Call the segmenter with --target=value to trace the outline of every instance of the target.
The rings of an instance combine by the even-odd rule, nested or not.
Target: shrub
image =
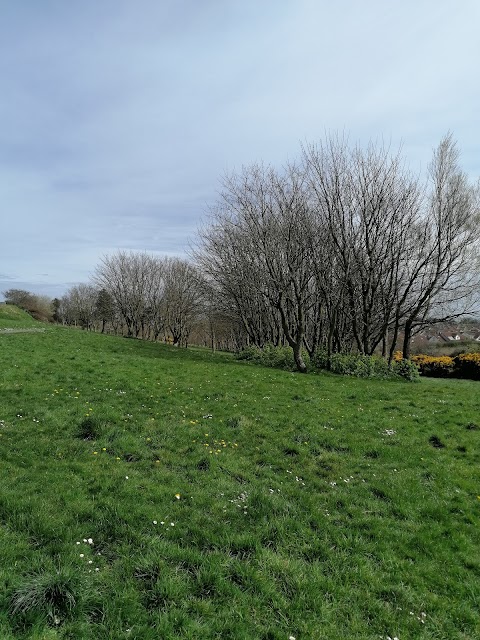
[[[385,368],[382,372],[382,364],[379,359],[370,356],[366,356],[359,354],[348,354],[334,353],[330,359],[330,370],[335,373],[352,376],[365,378],[376,377],[385,377],[385,374],[388,370],[388,365],[384,360]]]
[[[257,361],[259,357],[260,348],[256,346],[248,346],[239,351],[236,355],[236,359],[238,360]]]
[[[459,377],[476,380],[480,380],[480,353],[468,353],[459,355],[454,358],[455,374]]]
[[[392,361],[392,369],[395,374],[409,381],[418,381],[420,377],[420,374],[418,366],[410,360],[401,358],[403,359],[397,360]]]
[[[15,305],[29,313],[33,318],[43,322],[52,321],[53,315],[52,301],[46,296],[36,295],[25,290],[11,289],[3,292],[7,303]]]
[[[350,353],[334,353],[328,358],[326,351],[318,351],[312,359],[305,353],[301,353],[307,366],[311,365],[318,369],[327,369],[333,373],[364,378],[380,378],[384,379],[400,377],[410,381],[418,380],[419,375],[417,366],[410,361],[401,359],[394,362],[389,366],[388,361],[381,357]],[[262,348],[249,346],[237,354],[237,359],[250,361],[264,366],[289,370],[295,370],[295,364],[292,350],[288,347],[277,347],[270,344]]]
[[[434,377],[447,377],[451,376],[454,370],[454,359],[448,356],[439,356],[437,357],[420,354],[412,356],[412,360],[419,368],[422,375]]]
[[[399,359],[395,361],[389,366],[388,361],[381,357],[350,353],[335,353],[331,355],[330,360],[325,352],[318,352],[313,361],[314,365],[318,368],[323,369],[328,369],[334,373],[364,378],[381,378],[385,379],[399,377],[412,381],[417,380],[419,376],[418,369],[414,364],[407,360]]]
[[[262,348],[254,346],[247,347],[237,354],[237,359],[242,360],[247,360],[265,366],[273,368],[277,368],[291,371],[296,369],[292,348],[285,346],[276,346],[268,344]],[[308,367],[309,361],[308,354],[304,352],[302,356]]]
[[[327,352],[323,350],[318,350],[312,358],[312,364],[315,368],[320,369],[329,369],[328,363],[329,359],[328,358]]]
[[[412,356],[412,360],[418,367],[422,375],[434,377],[449,377],[466,378],[476,380],[480,380],[480,353],[463,353],[454,358],[447,356],[433,356],[422,354]]]

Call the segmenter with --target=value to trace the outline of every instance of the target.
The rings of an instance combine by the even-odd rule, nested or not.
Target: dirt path
[[[45,328],[0,328],[0,334],[22,333],[41,333],[45,332]]]

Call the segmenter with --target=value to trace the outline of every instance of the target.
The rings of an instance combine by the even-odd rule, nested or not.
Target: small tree
[[[15,305],[24,310],[28,311],[35,305],[36,299],[35,295],[25,290],[17,289],[10,289],[3,292],[5,299],[5,303]]]
[[[97,291],[94,286],[86,284],[80,284],[72,287],[61,300],[61,311],[63,319],[69,324],[75,324],[80,326],[85,329],[93,329],[96,317],[96,309]]]
[[[37,295],[27,291],[18,289],[11,289],[2,293],[5,297],[7,304],[13,304],[24,310],[37,320],[44,321],[52,321],[54,311],[52,305],[52,300],[47,296]]]
[[[112,322],[115,316],[115,305],[113,297],[107,290],[103,288],[97,294],[95,305],[95,312],[97,319],[102,322],[101,332],[105,333],[105,327],[107,322]]]
[[[61,322],[61,300],[55,297],[52,301],[53,317],[53,321],[56,322]]]

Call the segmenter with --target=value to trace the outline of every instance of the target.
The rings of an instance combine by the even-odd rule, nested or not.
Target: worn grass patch
[[[479,637],[480,561],[479,388],[476,382],[423,379],[419,384],[348,379],[326,374],[299,375],[236,362],[228,355],[175,348],[55,327],[42,334],[0,334],[0,637],[28,639],[217,638],[259,640],[374,638],[471,639]]]

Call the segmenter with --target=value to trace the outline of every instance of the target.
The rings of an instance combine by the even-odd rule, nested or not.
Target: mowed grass
[[[336,639],[474,639],[480,637],[480,388],[478,382],[424,379],[418,384],[348,379],[326,374],[299,375],[237,362],[229,355],[190,350],[60,328],[49,328],[43,333],[0,334],[0,638],[40,640],[214,638],[242,640]]]

